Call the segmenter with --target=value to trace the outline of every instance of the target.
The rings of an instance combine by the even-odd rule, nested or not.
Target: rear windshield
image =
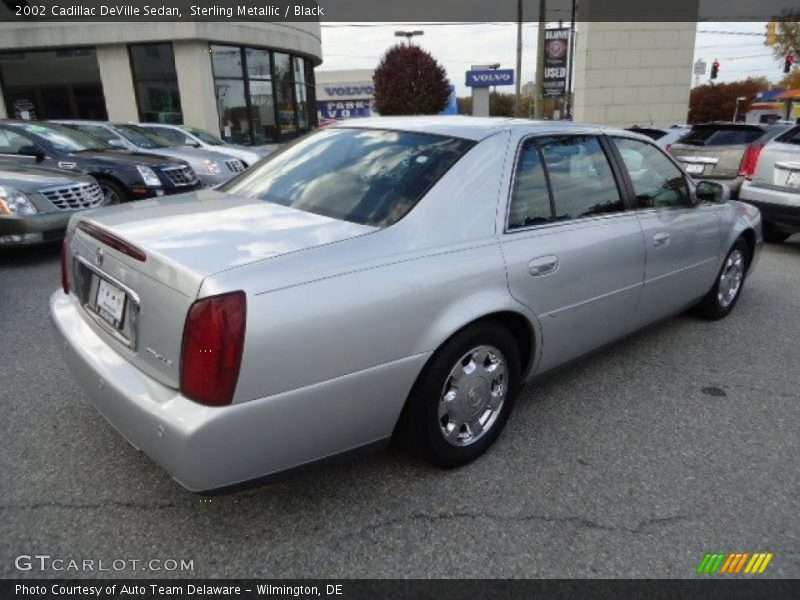
[[[304,138],[219,188],[223,192],[255,198],[346,221],[378,227],[390,226],[408,213],[434,184],[474,145],[474,141],[421,133],[363,129],[334,128],[321,130]]]
[[[760,128],[751,127],[702,126],[693,128],[688,134],[679,139],[679,143],[683,144],[701,146],[746,145],[750,144],[765,134]]]
[[[654,140],[657,140],[663,137],[667,134],[667,131],[661,129],[649,128],[632,127],[627,130],[644,135]]]
[[[796,127],[791,129],[778,138],[777,141],[788,144],[800,145],[800,127]]]

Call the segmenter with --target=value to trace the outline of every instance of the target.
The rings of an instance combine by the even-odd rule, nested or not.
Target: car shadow
[[[61,241],[57,242],[51,242],[34,246],[9,247],[5,248],[0,247],[0,269],[6,269],[30,267],[52,262],[60,258],[61,246]]]

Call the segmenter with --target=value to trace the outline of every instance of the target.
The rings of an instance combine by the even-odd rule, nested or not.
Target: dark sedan
[[[92,175],[100,186],[107,204],[116,203],[190,191],[204,186],[187,162],[178,159],[115,149],[98,139],[76,130],[58,124],[7,120],[0,122],[0,162],[26,166],[47,167],[79,173]]]
[[[105,205],[106,201],[100,188],[91,176],[50,169],[0,164],[0,247],[37,244],[62,238],[70,217],[78,211]]]

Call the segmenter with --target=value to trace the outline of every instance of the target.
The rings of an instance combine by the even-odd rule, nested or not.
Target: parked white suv
[[[765,241],[775,243],[781,243],[794,233],[800,233],[800,126],[796,126],[764,145],[753,144],[747,149],[739,172],[746,177],[740,191],[740,199],[758,207],[762,213]]]
[[[245,163],[246,168],[272,152],[267,148],[259,148],[230,144],[209,132],[203,129],[191,126],[159,123],[138,123],[140,127],[149,129],[158,135],[176,144],[209,150],[237,158]]]

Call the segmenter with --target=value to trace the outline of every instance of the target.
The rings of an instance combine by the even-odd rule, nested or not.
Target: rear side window
[[[22,147],[34,145],[31,141],[26,138],[15,133],[7,130],[0,129],[0,153],[5,154],[18,154]]]
[[[532,140],[525,143],[519,158],[514,183],[508,223],[509,230],[548,222],[554,217],[548,188],[539,148]]]
[[[758,128],[739,127],[733,128],[706,126],[695,128],[679,140],[679,143],[691,145],[704,146],[745,145],[749,144],[755,141],[763,135],[764,131]]]
[[[624,204],[606,155],[596,136],[561,136],[532,139],[524,144],[517,167],[510,205],[508,225],[509,230],[552,221],[560,221],[624,211]]]

